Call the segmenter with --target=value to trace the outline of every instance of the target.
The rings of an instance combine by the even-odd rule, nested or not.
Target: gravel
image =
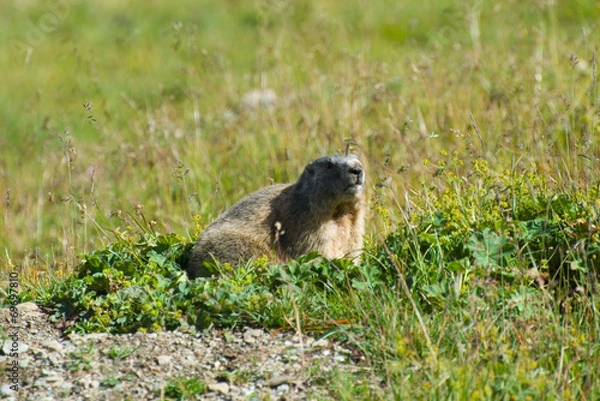
[[[366,370],[363,359],[345,345],[335,341],[296,335],[288,332],[268,332],[261,329],[249,328],[231,331],[214,329],[197,335],[175,331],[113,335],[98,333],[83,335],[74,334],[64,335],[33,302],[17,305],[19,313],[17,327],[11,323],[9,309],[0,310],[2,322],[2,353],[0,361],[5,370],[17,363],[18,388],[5,384],[0,387],[0,395],[3,399],[26,400],[79,400],[166,399],[173,398],[175,388],[184,389],[187,399],[218,400],[295,400],[331,398],[330,389],[336,371],[356,372]]]

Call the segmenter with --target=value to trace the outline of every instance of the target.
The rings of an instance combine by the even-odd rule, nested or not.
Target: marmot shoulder
[[[328,258],[356,257],[360,254],[363,243],[366,204],[364,195],[365,169],[356,155],[333,155],[319,158],[309,163],[295,183],[270,185],[249,194],[220,216],[202,232],[191,253],[187,268],[190,277],[196,277],[202,273],[204,262],[211,262],[215,259],[234,265],[252,258],[268,257],[272,262],[282,262],[315,251]]]

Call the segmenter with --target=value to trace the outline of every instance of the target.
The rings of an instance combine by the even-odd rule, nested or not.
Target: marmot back
[[[356,155],[333,155],[317,159],[308,164],[297,181],[292,184],[277,184],[265,187],[248,195],[220,216],[202,232],[192,251],[187,268],[188,274],[193,278],[201,274],[204,262],[211,262],[215,259],[236,265],[249,259],[267,256],[269,260],[282,262],[315,251],[328,258],[356,257],[360,254],[363,242],[365,210],[364,186],[365,178],[364,168]]]

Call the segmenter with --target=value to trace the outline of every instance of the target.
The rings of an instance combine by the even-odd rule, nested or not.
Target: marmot
[[[251,193],[225,212],[203,231],[192,250],[186,270],[191,278],[204,274],[203,263],[215,260],[236,265],[251,258],[268,257],[270,261],[281,262],[315,251],[328,258],[357,257],[362,250],[366,204],[364,195],[365,169],[356,155],[333,155],[316,159],[308,164],[297,181],[291,184],[274,184]]]

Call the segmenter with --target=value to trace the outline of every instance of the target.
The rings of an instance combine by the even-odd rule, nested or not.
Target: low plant
[[[598,185],[591,186],[585,191],[579,190],[567,191],[549,188],[547,180],[532,167],[523,174],[514,172],[492,173],[484,160],[475,160],[466,180],[447,166],[459,167],[460,163],[454,158],[438,163],[437,183],[423,185],[427,197],[410,205],[412,213],[406,214],[404,223],[384,241],[386,245],[404,271],[417,295],[431,305],[443,305],[450,295],[460,298],[467,288],[481,282],[514,288],[520,285],[549,287],[570,290],[592,290],[600,274],[600,194]],[[383,245],[370,260],[392,272],[395,268],[389,258],[381,258],[384,249]]]
[[[196,399],[196,396],[205,393],[207,389],[207,385],[198,378],[194,377],[189,379],[179,378],[169,381],[162,391],[164,392],[164,396],[166,399],[179,400]]]

